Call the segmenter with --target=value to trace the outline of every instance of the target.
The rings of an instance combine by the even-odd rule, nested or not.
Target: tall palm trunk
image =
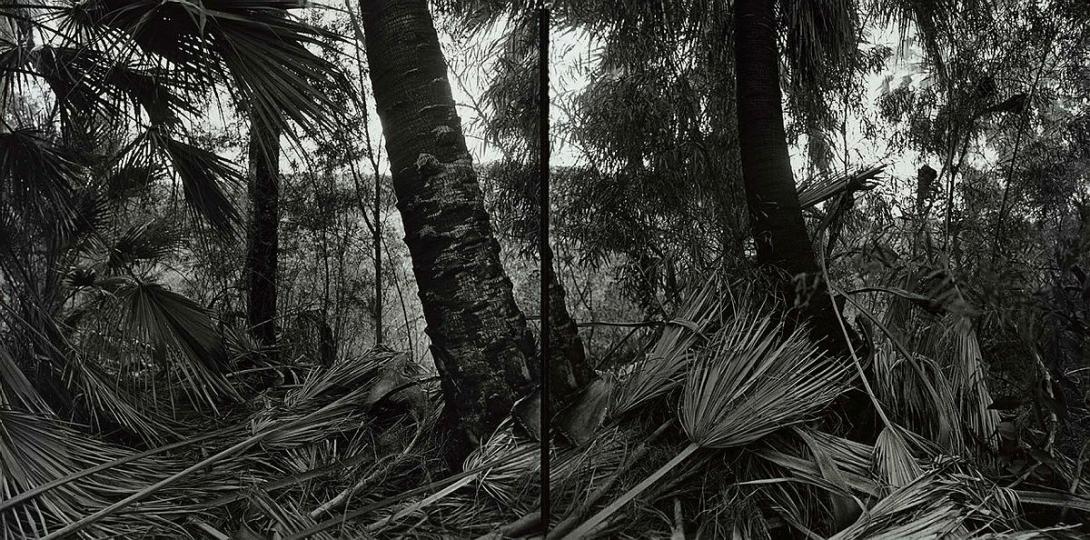
[[[248,321],[252,335],[259,344],[269,350],[268,356],[275,360],[278,250],[279,146],[279,128],[260,119],[257,114],[252,114],[249,146],[250,180],[249,188],[252,210],[252,218],[249,223],[246,269],[248,289]]]
[[[850,352],[843,332],[846,328],[850,340],[855,341],[855,333],[846,325],[842,328],[840,308],[830,300],[804,221],[793,177],[783,120],[774,2],[770,0],[735,0],[734,24],[738,128],[739,132],[743,178],[757,253],[758,263],[780,273],[779,286],[790,304],[801,306],[792,312],[788,322],[802,320],[808,324],[814,337],[831,353],[847,358]],[[852,423],[851,437],[869,442],[877,433],[877,420],[867,396],[858,389],[854,389],[834,406]],[[795,279],[800,275],[811,278],[801,282],[809,285],[803,289]]]
[[[484,439],[510,412],[515,400],[530,391],[531,379],[527,361],[533,354],[533,341],[524,316],[515,303],[511,283],[499,261],[499,245],[494,238],[451,93],[446,66],[426,0],[362,0],[361,7],[369,69],[378,112],[386,139],[398,209],[401,213],[434,358],[445,398],[444,425],[453,436],[448,450],[455,461]]]
[[[775,3],[768,0],[736,0],[734,21],[737,92],[737,110],[743,178],[759,264],[772,267],[792,277],[801,274],[813,276],[820,271],[810,239],[808,235],[794,182],[784,126],[779,75],[779,57],[774,9]],[[817,338],[824,339],[827,347],[843,350],[843,340],[838,320],[839,314],[821,285],[804,299],[799,299],[789,281],[783,279],[784,289],[790,300],[803,300],[806,305],[804,312]]]

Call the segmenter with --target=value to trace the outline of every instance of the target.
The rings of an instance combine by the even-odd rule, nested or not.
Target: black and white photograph
[[[1090,0],[0,0],[0,540],[68,539],[323,540],[349,539],[1018,540],[1090,538]]]

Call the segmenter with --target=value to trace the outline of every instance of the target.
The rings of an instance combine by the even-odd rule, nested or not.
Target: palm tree
[[[0,93],[4,114],[0,135],[0,282],[5,300],[0,318],[11,359],[49,404],[48,413],[64,417],[75,415],[95,428],[116,427],[151,442],[172,436],[171,423],[154,410],[163,385],[182,385],[192,406],[237,398],[223,375],[227,358],[225,341],[205,307],[156,283],[155,262],[178,249],[185,238],[176,216],[141,216],[135,222],[125,202],[134,195],[177,187],[192,215],[222,238],[234,238],[238,214],[231,199],[245,175],[228,160],[198,145],[191,129],[212,94],[223,94],[275,130],[290,121],[308,134],[335,121],[338,106],[317,87],[337,83],[338,70],[308,48],[333,36],[285,15],[295,3],[280,0],[179,2],[139,0],[130,2],[6,2],[0,9]]]
[[[804,220],[793,176],[784,125],[779,71],[778,29],[774,3],[760,0],[737,0],[735,4],[734,22],[735,68],[737,91],[737,114],[742,172],[758,263],[778,269],[789,276],[815,275],[820,271]],[[818,338],[823,339],[828,346],[846,353],[838,320],[839,313],[820,285],[809,298],[806,312]],[[795,291],[786,285],[783,290],[793,297]]]
[[[246,268],[248,288],[248,322],[254,339],[263,347],[270,349],[266,355],[275,364],[277,288],[279,197],[279,130],[277,126],[267,124],[258,115],[252,115],[249,146],[251,218],[249,228]]]
[[[443,56],[426,0],[379,0],[361,2],[367,56],[377,109],[385,134],[395,190],[427,326],[433,357],[441,375],[445,401],[444,424],[453,434],[450,456],[458,463],[508,415],[515,401],[530,390],[531,375],[527,361],[533,354],[533,342],[525,318],[513,299],[512,285],[499,260],[499,246],[495,240],[452,97]]]

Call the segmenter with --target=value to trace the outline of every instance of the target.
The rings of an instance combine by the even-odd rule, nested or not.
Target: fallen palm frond
[[[505,506],[511,506],[518,499],[524,496],[538,473],[540,464],[540,446],[537,442],[520,440],[514,435],[509,421],[499,427],[492,436],[466,459],[463,470],[472,470],[509,455],[521,455],[521,458],[503,460],[501,464],[487,468],[475,477],[467,477],[466,485],[475,479],[479,482],[481,489]]]
[[[1018,531],[1018,499],[1013,492],[1002,488],[979,476],[958,470],[950,462],[919,477],[889,494],[864,512],[856,522],[833,536],[829,540],[843,540],[864,539],[877,540],[909,538],[917,539],[966,538],[989,533],[1001,533]]]
[[[770,526],[755,501],[740,488],[733,486],[722,490],[715,501],[697,521],[700,525],[696,533],[695,538],[730,538],[736,540],[747,539],[770,539]]]
[[[68,524],[77,521],[90,509],[104,508],[113,500],[139,490],[181,467],[177,461],[146,453],[129,460],[129,451],[84,436],[62,423],[39,416],[8,410],[0,410],[0,487],[8,498],[0,509],[0,527],[5,537],[35,538],[55,535]],[[183,535],[183,529],[173,519],[196,508],[180,502],[181,490],[162,493],[157,499],[146,501],[139,511],[107,516],[88,525],[88,532],[95,536],[123,537],[144,535],[154,530],[171,530]]]
[[[707,348],[690,369],[682,395],[679,418],[690,443],[659,469],[571,532],[567,537],[580,538],[589,535],[618,510],[683,462],[700,448],[726,448],[748,444],[783,427],[802,422],[812,417],[847,388],[850,380],[848,366],[827,357],[807,338],[804,330],[798,328],[785,336],[782,325],[772,324],[772,315],[762,312],[752,302],[743,301],[737,308],[731,321],[718,331]]]
[[[895,420],[920,433],[928,435],[936,441],[951,455],[962,455],[966,449],[961,418],[952,387],[943,370],[931,359],[918,354],[911,360],[900,357],[888,343],[876,349],[874,365],[875,390],[880,400]]]
[[[327,465],[366,459],[366,440],[357,434],[369,428],[364,404],[371,389],[366,376],[390,356],[380,351],[360,359],[355,369],[344,368],[328,372],[313,372],[305,385],[259,411],[233,420],[229,428],[140,454],[87,437],[51,419],[0,409],[0,488],[10,495],[0,506],[0,523],[9,536],[57,538],[68,535],[121,537],[138,536],[152,530],[172,530],[182,537],[191,525],[206,531],[220,531],[218,521],[203,519],[200,525],[184,523],[184,516],[202,509],[224,508],[235,503],[258,504],[261,516],[252,525],[287,532],[313,526],[312,518],[299,511],[295,494],[287,498],[259,495],[285,488],[332,471]],[[219,451],[201,447],[202,455],[192,456],[165,453],[170,450],[216,439]],[[412,425],[399,428],[416,431]]]
[[[867,498],[879,494],[879,487],[872,477],[873,447],[805,427],[797,427],[791,432],[768,439],[752,450],[753,454],[783,469],[784,473],[825,490]],[[828,470],[835,468],[837,472],[830,474]]]
[[[577,507],[571,510],[565,518],[552,529],[555,536],[561,537],[571,531],[594,505],[610,490],[620,477],[624,473],[636,463],[643,459],[649,449],[648,445],[652,443],[659,437],[673,424],[673,419],[660,426],[638,445],[630,455],[626,456],[624,462],[610,475],[602,483],[594,485],[593,490]]]
[[[729,294],[715,277],[707,281],[686,303],[676,316],[666,324],[660,335],[642,359],[625,367],[619,375],[620,379],[611,399],[610,414],[618,417],[666,394],[681,384],[685,367],[695,356],[690,349],[702,339],[706,339],[705,332],[721,312],[724,293]]]
[[[540,524],[538,479],[540,459],[538,443],[517,440],[506,424],[466,460],[464,468],[477,473],[464,476],[419,499],[411,500],[368,526],[366,530],[379,537],[428,535],[420,527],[427,528],[423,522],[412,524],[411,516],[430,515],[444,524],[444,531],[436,531],[435,537],[443,537],[453,521],[465,521],[464,527],[456,527],[458,531],[503,529],[501,521],[489,526],[489,520],[502,519],[502,513],[514,511],[525,514],[514,525],[511,532],[527,530]],[[584,447],[555,449],[554,464],[550,472],[551,499],[555,517],[568,512],[603,478],[612,476],[621,465],[625,443],[615,427],[601,433]],[[487,517],[482,510],[491,506],[486,499],[494,499],[501,512],[493,511]],[[472,484],[478,485],[477,497],[467,498],[463,490]]]
[[[976,441],[986,448],[994,451],[998,446],[998,430],[999,418],[998,411],[989,408],[993,401],[987,385],[979,342],[971,321],[968,317],[962,316],[957,318],[949,329],[948,338],[953,346],[948,348],[952,354],[949,364],[950,379],[956,393],[960,410],[970,432]]]
[[[739,485],[747,485],[758,495],[770,499],[775,514],[799,531],[818,530],[831,532],[852,522],[869,502],[881,494],[880,486],[872,474],[873,448],[868,445],[819,431],[810,427],[800,426],[765,439],[751,447],[749,461],[738,469]]]
[[[289,501],[278,500],[262,490],[252,490],[247,495],[247,516],[252,518],[244,521],[259,524],[256,531],[246,523],[241,525],[250,529],[255,536],[262,537],[282,538],[286,534],[313,526],[315,521]],[[315,540],[333,540],[336,536],[321,530],[310,537]],[[358,534],[357,528],[346,524],[346,528],[341,531],[341,535],[354,535]]]
[[[876,475],[886,486],[901,487],[909,484],[918,478],[923,472],[911,450],[906,431],[893,424],[882,429],[874,445],[874,466]]]
[[[781,428],[809,420],[847,388],[850,381],[848,363],[827,357],[808,338],[804,330],[798,328],[784,337],[783,327],[772,322],[771,316],[751,308],[740,310],[730,324],[718,332],[708,349],[689,372],[680,406],[680,422],[690,440],[701,447],[725,448],[747,444]]]
[[[3,341],[0,341],[0,408],[12,408],[19,407],[23,410],[38,414],[52,414],[51,409],[23,372],[19,368]]]

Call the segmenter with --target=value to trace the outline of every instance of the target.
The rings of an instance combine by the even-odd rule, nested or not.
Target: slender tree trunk
[[[384,340],[383,311],[382,252],[381,188],[381,178],[375,166],[374,213],[373,221],[374,225],[374,236],[373,240],[375,284],[375,321],[376,345],[381,345]]]
[[[841,310],[830,299],[803,217],[793,177],[783,120],[774,2],[767,0],[736,0],[734,22],[738,122],[743,178],[759,264],[769,267],[779,274],[780,293],[796,308],[789,312],[788,322],[807,322],[813,336],[830,353],[846,358],[850,353],[844,330],[854,342],[855,335],[850,326],[841,327]],[[858,389],[854,389],[833,406],[852,423],[851,435],[853,439],[871,441],[877,432],[876,418],[867,396]]]
[[[275,360],[278,250],[279,144],[279,129],[260,120],[257,115],[251,115],[251,128],[249,146],[250,183],[249,187],[252,210],[252,217],[249,223],[246,269],[248,288],[248,319],[252,336],[261,346],[269,348],[269,357]]]
[[[807,316],[816,338],[825,340],[827,347],[843,352],[843,339],[838,320],[839,314],[820,284],[801,299],[789,279],[799,275],[815,276],[821,272],[805,225],[794,181],[784,127],[774,4],[768,0],[735,0],[735,48],[738,122],[743,178],[759,264],[775,268],[790,277],[784,280],[784,292],[790,301],[800,301],[805,304],[802,315]]]
[[[489,435],[510,412],[515,400],[530,391],[531,379],[527,361],[533,354],[533,341],[524,316],[515,303],[511,283],[499,261],[499,245],[494,238],[451,93],[446,66],[426,0],[362,0],[361,6],[368,60],[376,104],[386,137],[398,209],[401,213],[435,362],[439,371],[445,399],[443,425],[453,435],[448,451],[455,462]]]

